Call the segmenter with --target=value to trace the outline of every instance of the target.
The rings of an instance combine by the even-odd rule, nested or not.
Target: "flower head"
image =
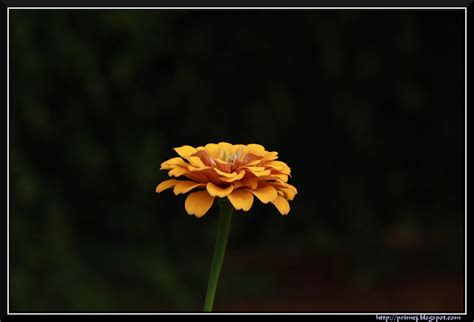
[[[160,170],[168,170],[168,176],[179,178],[184,180],[172,179],[161,182],[156,188],[157,194],[172,187],[175,195],[187,193],[194,189],[200,190],[191,193],[186,197],[185,208],[187,213],[201,218],[211,207],[216,197],[227,198],[236,210],[248,211],[251,207],[255,197],[265,204],[271,202],[283,216],[290,212],[289,200],[293,200],[298,191],[295,187],[287,183],[291,170],[283,161],[277,161],[279,153],[266,151],[264,147],[258,144],[234,145],[224,142],[216,144],[212,143],[195,148],[188,145],[182,146],[174,149],[179,156],[168,160],[162,163]]]

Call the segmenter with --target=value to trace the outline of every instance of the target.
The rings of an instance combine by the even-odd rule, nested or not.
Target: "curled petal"
[[[231,169],[231,165],[226,162],[224,162],[221,160],[215,159],[213,160],[215,165],[214,169],[216,170],[220,170],[221,172],[229,174],[232,172]]]
[[[236,176],[237,176],[237,172],[233,172],[231,173],[225,172],[217,168],[214,168],[215,172],[221,176],[224,177],[228,178],[232,178]]]
[[[267,169],[263,166],[249,166],[246,168],[252,171],[259,172],[266,171]]]
[[[242,170],[238,172],[240,173],[233,173],[233,176],[221,177],[220,178],[221,181],[231,183],[229,182],[234,182],[243,178],[245,174],[245,172],[246,171]]]
[[[291,200],[289,201],[293,200],[296,194],[297,193],[292,190],[287,188],[278,188],[279,191],[283,192],[284,195],[286,199]]]
[[[270,175],[273,176],[286,183],[288,180],[288,175],[285,174],[273,173]]]
[[[267,182],[264,184],[269,185],[270,185],[274,187],[279,191],[286,196],[287,199],[292,200],[297,193],[297,188],[292,185],[282,181],[275,181],[271,182]]]
[[[262,164],[265,165],[263,166],[272,168],[282,173],[283,174],[289,175],[291,173],[291,169],[285,163],[281,161],[269,161]]]
[[[222,183],[219,178],[219,176],[212,170],[214,169],[203,169],[205,170],[193,171],[185,174],[184,176],[194,181],[199,182],[205,183],[209,182],[213,182],[214,184],[218,184],[218,185]]]
[[[256,144],[248,144],[245,149],[245,152],[254,154],[258,156],[264,156],[265,154],[265,149],[262,145]]]
[[[191,181],[179,181],[175,186],[173,191],[175,195],[182,194],[186,193],[193,189],[197,187],[202,187],[206,185],[203,183],[198,183]]]
[[[242,156],[242,161],[245,165],[249,166],[254,165],[261,163],[261,157],[251,153],[245,153],[243,157]]]
[[[242,210],[246,211],[250,210],[251,207],[253,203],[253,195],[250,191],[241,189],[239,190],[234,190],[232,193],[227,196],[229,200],[235,209],[238,210],[242,209]]]
[[[156,193],[160,193],[165,190],[174,187],[178,182],[179,184],[180,180],[173,179],[169,179],[169,180],[164,181],[159,184],[156,188]]]
[[[195,156],[200,158],[203,163],[208,166],[214,166],[215,164],[210,154],[206,149],[202,147],[198,147],[198,152],[195,153]]]
[[[255,189],[258,187],[259,178],[257,177],[249,177],[242,180],[242,182],[243,184],[249,187],[249,188],[254,190]]]
[[[277,197],[278,196],[277,192],[275,188],[271,186],[264,186],[266,187],[259,188],[255,190],[251,190],[251,191],[261,202],[266,204],[266,203],[274,201]]]
[[[275,160],[278,159],[278,152],[274,152],[276,151],[272,152],[268,152],[265,156],[263,156],[261,160],[262,162],[271,160]]]
[[[218,197],[222,198],[228,195],[232,192],[234,188],[233,185],[231,185],[227,187],[221,187],[212,183],[213,182],[209,182],[208,184],[207,182],[206,188],[209,194],[214,197],[218,196]]]
[[[185,158],[190,156],[197,152],[197,148],[196,150],[194,147],[187,145],[183,145],[185,146],[178,147],[173,149],[182,157]]]
[[[185,208],[186,212],[190,215],[194,215],[199,218],[206,214],[211,207],[214,201],[214,197],[210,196],[207,191],[197,191],[199,192],[194,192],[188,195],[185,202]]]
[[[168,170],[173,168],[177,166],[181,166],[185,167],[188,166],[188,163],[184,161],[181,157],[176,157],[166,161],[161,164],[160,170]]]
[[[246,168],[246,170],[247,170],[253,174],[258,177],[266,176],[271,174],[271,170],[267,169],[264,167],[257,167],[251,166]]]
[[[287,188],[293,191],[294,191],[295,194],[297,194],[297,188],[290,184],[286,183],[285,184],[285,188]]]
[[[278,210],[282,215],[286,215],[289,213],[290,209],[290,207],[288,201],[283,197],[279,195],[278,195],[276,199],[273,201],[272,202]]]
[[[273,175],[268,175],[270,176],[266,176],[260,177],[258,178],[259,182],[264,182],[268,184],[272,185],[276,187],[279,186],[283,186],[287,184],[287,183],[277,177]]]
[[[198,168],[198,169],[207,168],[207,167],[203,162],[198,156],[189,156],[191,157],[186,157],[186,158],[192,166]]]
[[[189,170],[185,168],[179,167],[178,167],[171,169],[168,173],[168,175],[171,177],[178,177],[189,172]]]

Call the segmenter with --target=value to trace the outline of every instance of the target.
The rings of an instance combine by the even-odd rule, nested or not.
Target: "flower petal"
[[[188,169],[192,169],[193,167],[199,169],[203,169],[208,167],[203,163],[203,161],[197,156],[189,156],[191,157],[186,157],[186,158],[189,162],[192,165],[188,167]]]
[[[220,174],[222,173],[226,175],[224,175],[219,177],[220,180],[224,182],[233,182],[239,180],[243,178],[245,174],[245,172],[244,170],[240,170],[239,173],[233,172],[232,174],[228,174],[217,169],[213,169],[218,173]]]
[[[175,157],[163,162],[161,165],[160,170],[168,170],[173,168],[177,166],[188,166],[188,163],[184,161],[181,157]]]
[[[297,190],[295,186],[291,185],[292,184],[285,183],[285,187],[294,191],[295,194],[297,194]]]
[[[259,178],[254,176],[249,176],[239,181],[242,185],[247,186],[252,190],[253,190],[257,189],[259,180]]]
[[[233,178],[233,177],[237,176],[237,172],[228,173],[220,170],[221,169],[215,168],[214,167],[214,171],[221,176],[229,178]]]
[[[206,144],[204,148],[208,151],[211,157],[216,159],[218,157],[219,151],[218,144],[212,143],[208,143],[210,144]]]
[[[160,193],[165,190],[171,188],[176,185],[176,184],[180,182],[180,180],[173,179],[169,179],[169,180],[164,181],[159,184],[156,188],[156,193]]]
[[[267,203],[275,200],[278,196],[277,192],[275,188],[271,186],[264,186],[266,187],[259,188],[255,190],[251,190],[251,191],[261,202],[266,204]]]
[[[256,165],[260,163],[261,161],[261,157],[249,152],[244,152],[243,155],[242,159],[242,163],[246,165]]]
[[[288,175],[275,173],[272,173],[271,176],[272,176],[279,179],[280,180],[286,183],[288,180]]]
[[[265,155],[265,149],[262,145],[256,144],[248,144],[245,149],[246,154],[247,153],[251,153],[258,156],[262,156]]]
[[[194,215],[198,217],[202,217],[211,207],[214,201],[214,197],[210,196],[207,191],[197,191],[199,192],[194,192],[188,195],[185,202],[185,208],[186,212],[190,215]]]
[[[214,163],[214,169],[222,171],[223,173],[227,173],[230,174],[231,172],[231,164],[228,163],[218,159],[213,159]]]
[[[289,200],[293,200],[295,196],[297,193],[296,189],[294,190],[290,188],[287,186],[283,187],[276,188],[279,190],[283,192],[285,196],[285,198]]]
[[[293,200],[298,192],[295,187],[288,183],[282,182],[268,182],[265,184],[268,184],[276,188],[278,192],[278,194],[285,197],[285,199],[289,200]]]
[[[185,146],[178,147],[173,149],[182,157],[185,158],[190,156],[197,152],[197,149],[193,147],[188,145],[183,145]]]
[[[203,183],[199,183],[192,181],[178,181],[180,182],[176,184],[173,191],[175,195],[182,194],[186,193],[193,189],[197,187],[204,186],[206,185]]]
[[[278,197],[273,201],[272,202],[278,210],[282,215],[286,215],[289,213],[290,209],[290,207],[288,201],[284,198],[280,196],[276,196]]]
[[[209,152],[203,147],[198,147],[197,150],[198,150],[194,155],[194,156],[199,157],[204,164],[208,166],[214,166],[215,164]]]
[[[246,167],[246,170],[250,172],[256,176],[259,177],[270,175],[271,171],[272,170],[267,169],[264,167],[259,167],[249,166],[251,167]]]
[[[291,172],[291,170],[289,166],[285,163],[281,161],[268,161],[262,164],[265,165],[263,166],[272,168],[283,174],[289,175]]]
[[[264,156],[263,156],[261,160],[262,162],[270,160],[274,160],[278,159],[278,152],[273,151],[271,152],[266,152],[268,153]]]
[[[242,170],[238,175],[233,178],[220,178],[221,181],[227,183],[232,183],[237,181],[243,178],[245,174],[245,171]]]
[[[207,183],[206,188],[210,195],[214,197],[218,196],[218,197],[222,198],[230,194],[233,190],[233,185],[231,185],[225,188],[219,186],[212,183],[212,182],[208,182],[210,183]]]
[[[234,190],[232,193],[227,196],[229,200],[236,210],[240,210],[241,209],[245,211],[251,210],[250,209],[253,203],[253,195],[250,191],[246,190]]]
[[[175,176],[173,177],[178,177],[189,172],[189,170],[185,168],[179,167],[178,167],[171,169],[168,173],[168,174],[170,177]]]

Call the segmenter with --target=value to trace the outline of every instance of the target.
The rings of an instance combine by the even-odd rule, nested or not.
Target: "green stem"
[[[220,216],[218,226],[217,236],[211,268],[204,306],[204,312],[212,312],[214,300],[218,281],[225,253],[231,222],[233,209],[227,199],[219,199],[220,211]]]

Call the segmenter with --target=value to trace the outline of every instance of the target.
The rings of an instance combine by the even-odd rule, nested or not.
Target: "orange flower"
[[[169,177],[180,177],[185,180],[170,179],[160,183],[156,188],[157,194],[172,187],[175,195],[184,194],[194,189],[199,189],[200,191],[190,193],[186,198],[185,207],[187,213],[199,217],[205,215],[212,205],[216,197],[223,198],[227,197],[235,209],[247,211],[251,208],[255,197],[265,204],[271,202],[283,216],[290,212],[289,200],[293,200],[298,191],[295,187],[287,183],[291,170],[283,161],[277,161],[278,153],[266,151],[264,147],[258,144],[236,145],[222,142],[217,144],[211,143],[203,147],[196,148],[186,145],[174,149],[179,156],[168,160],[162,163],[160,170],[168,170]]]

